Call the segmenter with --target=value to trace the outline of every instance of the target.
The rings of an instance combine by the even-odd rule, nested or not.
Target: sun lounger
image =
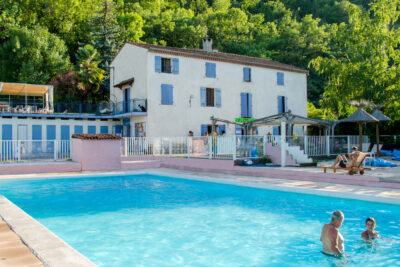
[[[321,166],[319,167],[324,169],[324,173],[326,173],[327,169],[333,169],[333,172],[336,173],[336,170],[347,170],[349,175],[353,175],[357,171],[361,174],[359,175],[363,175],[365,170],[371,170],[371,168],[368,168],[362,167],[362,164],[365,159],[367,155],[365,153],[359,152],[358,157],[354,158],[350,163],[348,167],[343,168],[337,165],[335,166]]]

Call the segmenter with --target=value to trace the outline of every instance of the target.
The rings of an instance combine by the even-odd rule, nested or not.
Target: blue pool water
[[[13,202],[99,266],[230,266],[396,266],[400,265],[400,206],[276,191],[150,175],[133,175],[135,176],[91,177],[69,179],[13,180],[0,182],[0,192]],[[322,225],[330,220],[330,213],[337,209],[343,210],[346,218],[341,230],[345,239],[346,253],[351,255],[347,262],[321,255],[320,233]],[[364,229],[364,219],[370,216],[375,217],[378,225],[377,230],[391,241],[379,240],[372,246],[361,240],[360,234]]]

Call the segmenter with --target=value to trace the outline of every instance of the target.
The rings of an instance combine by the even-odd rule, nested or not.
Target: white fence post
[[[326,137],[326,153],[328,157],[330,154],[330,138],[328,134]]]
[[[347,151],[349,155],[351,152],[351,143],[350,136],[347,136],[347,149],[349,151]]]
[[[22,150],[21,146],[21,142],[22,141],[18,140],[17,144],[18,162],[22,161],[21,160],[21,148]]]
[[[281,122],[281,139],[280,137],[281,143],[281,167],[285,167],[286,159],[286,128],[286,124],[285,122]]]
[[[232,153],[233,160],[234,162],[237,158],[236,157],[236,135],[233,135],[232,137],[233,139],[233,143],[232,141],[233,146]]]
[[[187,157],[190,158],[191,143],[191,137],[187,137]]]
[[[128,151],[127,146],[128,148],[127,142],[127,138],[129,137],[125,137],[124,139],[123,137],[124,145],[124,153],[125,157],[128,156]]]
[[[209,139],[208,142],[209,148],[208,146],[209,159],[213,158],[212,157],[212,146],[213,148],[212,143],[212,139],[214,139],[210,136],[207,138]]]
[[[172,142],[170,137],[169,139],[169,156],[173,155],[172,154]]]
[[[57,159],[57,141],[55,140],[53,140],[54,150],[54,161],[58,160]]]
[[[307,156],[308,156],[308,136],[306,135],[304,135],[304,151]]]

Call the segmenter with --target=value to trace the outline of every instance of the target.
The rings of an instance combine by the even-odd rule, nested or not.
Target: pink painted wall
[[[121,140],[84,140],[75,138],[71,138],[71,158],[73,161],[80,162],[82,167],[82,171],[113,170],[121,170]]]
[[[14,164],[0,165],[0,175],[24,174],[39,173],[54,173],[73,172],[77,172],[81,171],[81,164],[76,162],[57,162],[55,163],[18,163]]]

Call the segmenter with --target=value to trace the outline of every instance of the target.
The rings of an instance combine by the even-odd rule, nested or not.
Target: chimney
[[[203,51],[206,52],[213,52],[212,47],[213,40],[210,38],[207,38],[203,39]]]

